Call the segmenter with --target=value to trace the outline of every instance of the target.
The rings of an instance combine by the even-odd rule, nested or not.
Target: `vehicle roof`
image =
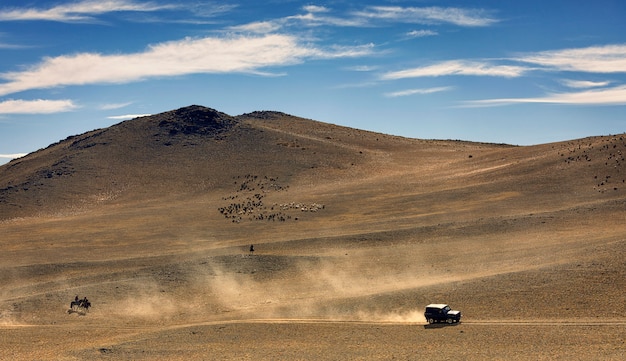
[[[447,304],[430,304],[425,307],[427,308],[437,308],[442,309],[448,306]]]

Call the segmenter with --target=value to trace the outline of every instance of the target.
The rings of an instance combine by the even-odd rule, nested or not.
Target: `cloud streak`
[[[12,99],[8,100],[0,101],[0,114],[46,114],[71,111],[78,108],[71,100],[47,100],[43,99],[31,100],[15,100]]]
[[[412,30],[414,31],[407,32],[406,35],[409,38],[418,38],[438,35],[439,34],[435,31],[429,30]]]
[[[608,86],[612,82],[608,81],[602,81],[600,82],[596,81],[596,82],[592,81],[576,80],[565,79],[561,81],[562,84],[570,88],[587,88],[604,87]]]
[[[372,45],[345,47],[333,47],[326,49],[301,44],[295,36],[271,34],[263,36],[243,36],[224,38],[209,37],[197,39],[188,38],[182,40],[157,44],[140,53],[105,55],[94,53],[82,53],[48,58],[24,71],[11,72],[0,74],[0,78],[6,81],[0,84],[0,96],[28,90],[74,85],[100,84],[104,83],[115,84],[134,82],[156,77],[167,77],[203,73],[247,73],[262,74],[260,69],[297,64],[309,59],[327,59],[364,56],[372,52]]]
[[[13,159],[22,157],[28,154],[29,153],[16,153],[12,154],[0,154],[0,158],[9,159]]]
[[[462,107],[489,107],[515,104],[532,103],[558,104],[575,105],[615,106],[622,105],[626,105],[626,85],[616,87],[567,93],[555,93],[547,95],[543,97],[515,98],[505,98],[468,101],[463,104]]]
[[[442,62],[427,66],[408,69],[393,72],[389,72],[382,75],[380,79],[387,80],[394,80],[410,78],[425,77],[433,77],[459,75],[472,76],[490,76],[511,78],[521,76],[530,69],[525,67],[509,65],[502,65],[492,64],[488,62],[484,62],[464,60],[452,60]]]
[[[176,5],[162,5],[151,2],[146,2],[142,3],[126,0],[84,0],[86,1],[77,2],[54,6],[46,9],[32,8],[24,8],[0,9],[0,21],[32,21],[39,20],[63,22],[88,22],[94,20],[93,16],[112,12],[149,12],[176,8]]]
[[[28,47],[26,46],[13,44],[5,43],[0,42],[0,49],[23,49]]]
[[[596,46],[590,47],[547,51],[532,53],[512,59],[521,62],[534,64],[545,68],[562,71],[572,71],[594,73],[626,73],[626,44],[611,44],[613,45]]]
[[[456,75],[489,76],[512,78],[520,77],[531,71],[570,71],[594,73],[626,73],[626,45],[607,45],[592,47],[538,52],[508,59],[509,62],[532,64],[534,66],[496,64],[492,62],[472,60],[452,60],[444,61],[430,65],[386,73],[380,77],[384,80],[392,80],[410,78],[448,76]],[[607,84],[579,83],[570,82],[571,86],[578,87],[591,86],[601,86]]]
[[[362,18],[407,23],[430,24],[451,24],[466,27],[480,27],[489,26],[499,21],[491,16],[488,11],[481,9],[469,9],[449,7],[410,7],[388,6],[371,6],[362,11],[356,12],[355,15]]]
[[[127,115],[123,115],[111,116],[107,117],[107,119],[118,120],[127,120],[142,117],[149,116],[153,114],[125,114]]]
[[[440,92],[449,91],[455,88],[447,85],[446,87],[421,88],[404,90],[395,92],[385,93],[385,97],[400,97],[414,95],[418,94],[422,95],[435,93]]]
[[[500,21],[490,16],[488,11],[480,9],[469,9],[449,7],[405,7],[383,6],[370,6],[360,10],[340,15],[332,15],[332,9],[321,6],[310,5],[302,7],[303,13],[276,19],[256,22],[230,27],[231,30],[238,31],[264,33],[288,27],[298,26],[313,27],[329,26],[340,27],[371,27],[397,23],[422,24],[446,24],[464,27],[486,27]],[[407,32],[408,37],[420,37],[438,35],[436,31],[426,30]]]
[[[125,102],[123,103],[113,103],[103,104],[99,106],[98,105],[98,109],[103,110],[113,110],[122,108],[132,104],[132,102]]]
[[[444,61],[430,65],[385,73],[380,76],[380,80],[395,80],[411,78],[448,76],[485,76],[511,78],[516,78],[524,76],[530,72],[571,72],[594,73],[626,73],[626,45],[620,44],[535,52],[512,58],[489,61],[463,60],[454,60]],[[553,93],[538,97],[503,98],[467,101],[463,103],[460,107],[488,107],[527,103],[562,104],[572,105],[609,106],[626,105],[626,86],[622,85],[611,87],[612,81],[590,81],[565,79],[560,81],[566,87],[580,91]],[[421,93],[419,89],[384,94],[388,97],[412,95]],[[531,64],[533,66],[498,64],[503,61]]]

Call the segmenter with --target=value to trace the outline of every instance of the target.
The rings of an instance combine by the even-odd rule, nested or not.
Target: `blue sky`
[[[413,138],[466,140],[527,145],[626,132],[626,0],[427,1],[303,1],[287,0],[247,1],[111,0],[42,1],[3,0],[0,4],[0,164],[75,134],[108,126],[139,115],[153,114],[197,103],[233,115],[259,110],[275,110],[330,123]]]

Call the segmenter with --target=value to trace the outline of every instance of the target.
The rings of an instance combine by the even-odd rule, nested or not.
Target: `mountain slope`
[[[234,176],[263,172],[279,176],[288,177],[313,167],[345,168],[358,158],[353,150],[327,143],[321,144],[315,140],[265,129],[208,108],[192,106],[182,109],[124,122],[111,127],[73,136],[39,151],[0,167],[0,218],[4,218],[42,213],[52,213],[122,196],[129,197],[153,197],[159,194],[186,194],[205,189],[223,186]]]
[[[275,112],[255,112],[235,117],[202,106],[191,106],[160,114],[136,119],[69,138],[0,167],[0,219],[50,214],[62,214],[131,201],[163,199],[185,199],[200,195],[230,196],[238,177],[253,176],[279,179],[282,186],[302,184],[324,189],[338,197],[347,197],[357,207],[363,209],[376,205],[372,211],[392,215],[395,209],[411,210],[414,214],[425,213],[441,214],[438,205],[448,208],[458,203],[449,214],[462,217],[458,212],[465,208],[471,213],[472,204],[527,207],[516,212],[541,212],[543,208],[560,209],[616,197],[622,200],[626,185],[621,172],[626,142],[622,136],[599,137],[528,147],[521,147],[453,141],[432,141],[402,138],[331,125]]]
[[[408,139],[327,124],[275,112],[260,111],[233,117],[205,107],[192,106],[77,135],[0,167],[0,334],[5,352],[14,359],[202,359],[219,349],[225,359],[240,359],[252,349],[270,359],[285,355],[285,344],[292,344],[292,359],[390,358],[398,349],[409,359],[418,353],[428,359],[444,356],[451,359],[535,359],[548,357],[572,359],[621,359],[626,319],[626,239],[626,172],[623,155],[626,145],[624,135],[597,137],[524,147],[456,141]],[[461,325],[448,327],[421,326],[425,304],[447,302],[464,313]],[[68,303],[77,295],[90,297],[93,307],[89,314],[67,309]],[[82,335],[61,340],[58,335]]]

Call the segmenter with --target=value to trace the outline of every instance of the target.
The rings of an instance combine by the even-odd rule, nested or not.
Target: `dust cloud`
[[[177,308],[174,301],[168,297],[155,294],[144,294],[139,296],[139,299],[125,299],[119,303],[119,310],[118,314],[131,317],[152,318],[167,318],[173,314]]]
[[[416,288],[428,283],[415,277],[414,270],[406,269],[394,272],[372,265],[369,259],[358,260],[352,259],[289,256],[279,257],[256,255],[252,256],[235,256],[212,260],[201,267],[195,267],[189,274],[192,289],[203,296],[203,300],[193,299],[193,303],[206,305],[209,300],[215,304],[219,313],[235,318],[274,319],[314,319],[377,322],[411,323],[424,322],[422,305],[416,303],[394,311],[380,306],[376,297],[382,297],[395,291]]]
[[[462,279],[458,272],[443,274],[415,256],[397,247],[394,251],[384,249],[352,250],[349,257],[344,250],[333,253],[311,254],[254,254],[227,252],[211,253],[178,259],[174,257],[164,263],[133,271],[133,276],[120,272],[120,278],[91,284],[78,292],[87,294],[92,302],[91,317],[109,317],[150,322],[192,322],[218,320],[285,319],[298,319],[403,323],[425,323],[423,315],[424,300],[419,297],[421,287]],[[51,293],[73,291],[82,287],[74,280],[64,281],[58,277],[48,285]],[[9,310],[0,309],[0,325],[14,325],[16,319]],[[465,273],[464,277],[476,276]],[[65,311],[68,304],[62,303]]]
[[[169,295],[153,280],[144,279],[129,286],[127,296],[117,299],[104,307],[103,312],[106,314],[118,317],[124,317],[139,318],[149,320],[162,320],[171,318],[176,312],[180,302]]]
[[[0,327],[12,327],[23,326],[23,324],[22,323],[17,321],[14,316],[12,310],[6,309],[0,309]]]
[[[422,323],[426,322],[424,315],[423,310],[417,310],[413,311],[402,312],[392,313],[394,312],[386,313],[358,313],[358,319],[362,321],[380,322],[397,323]]]

